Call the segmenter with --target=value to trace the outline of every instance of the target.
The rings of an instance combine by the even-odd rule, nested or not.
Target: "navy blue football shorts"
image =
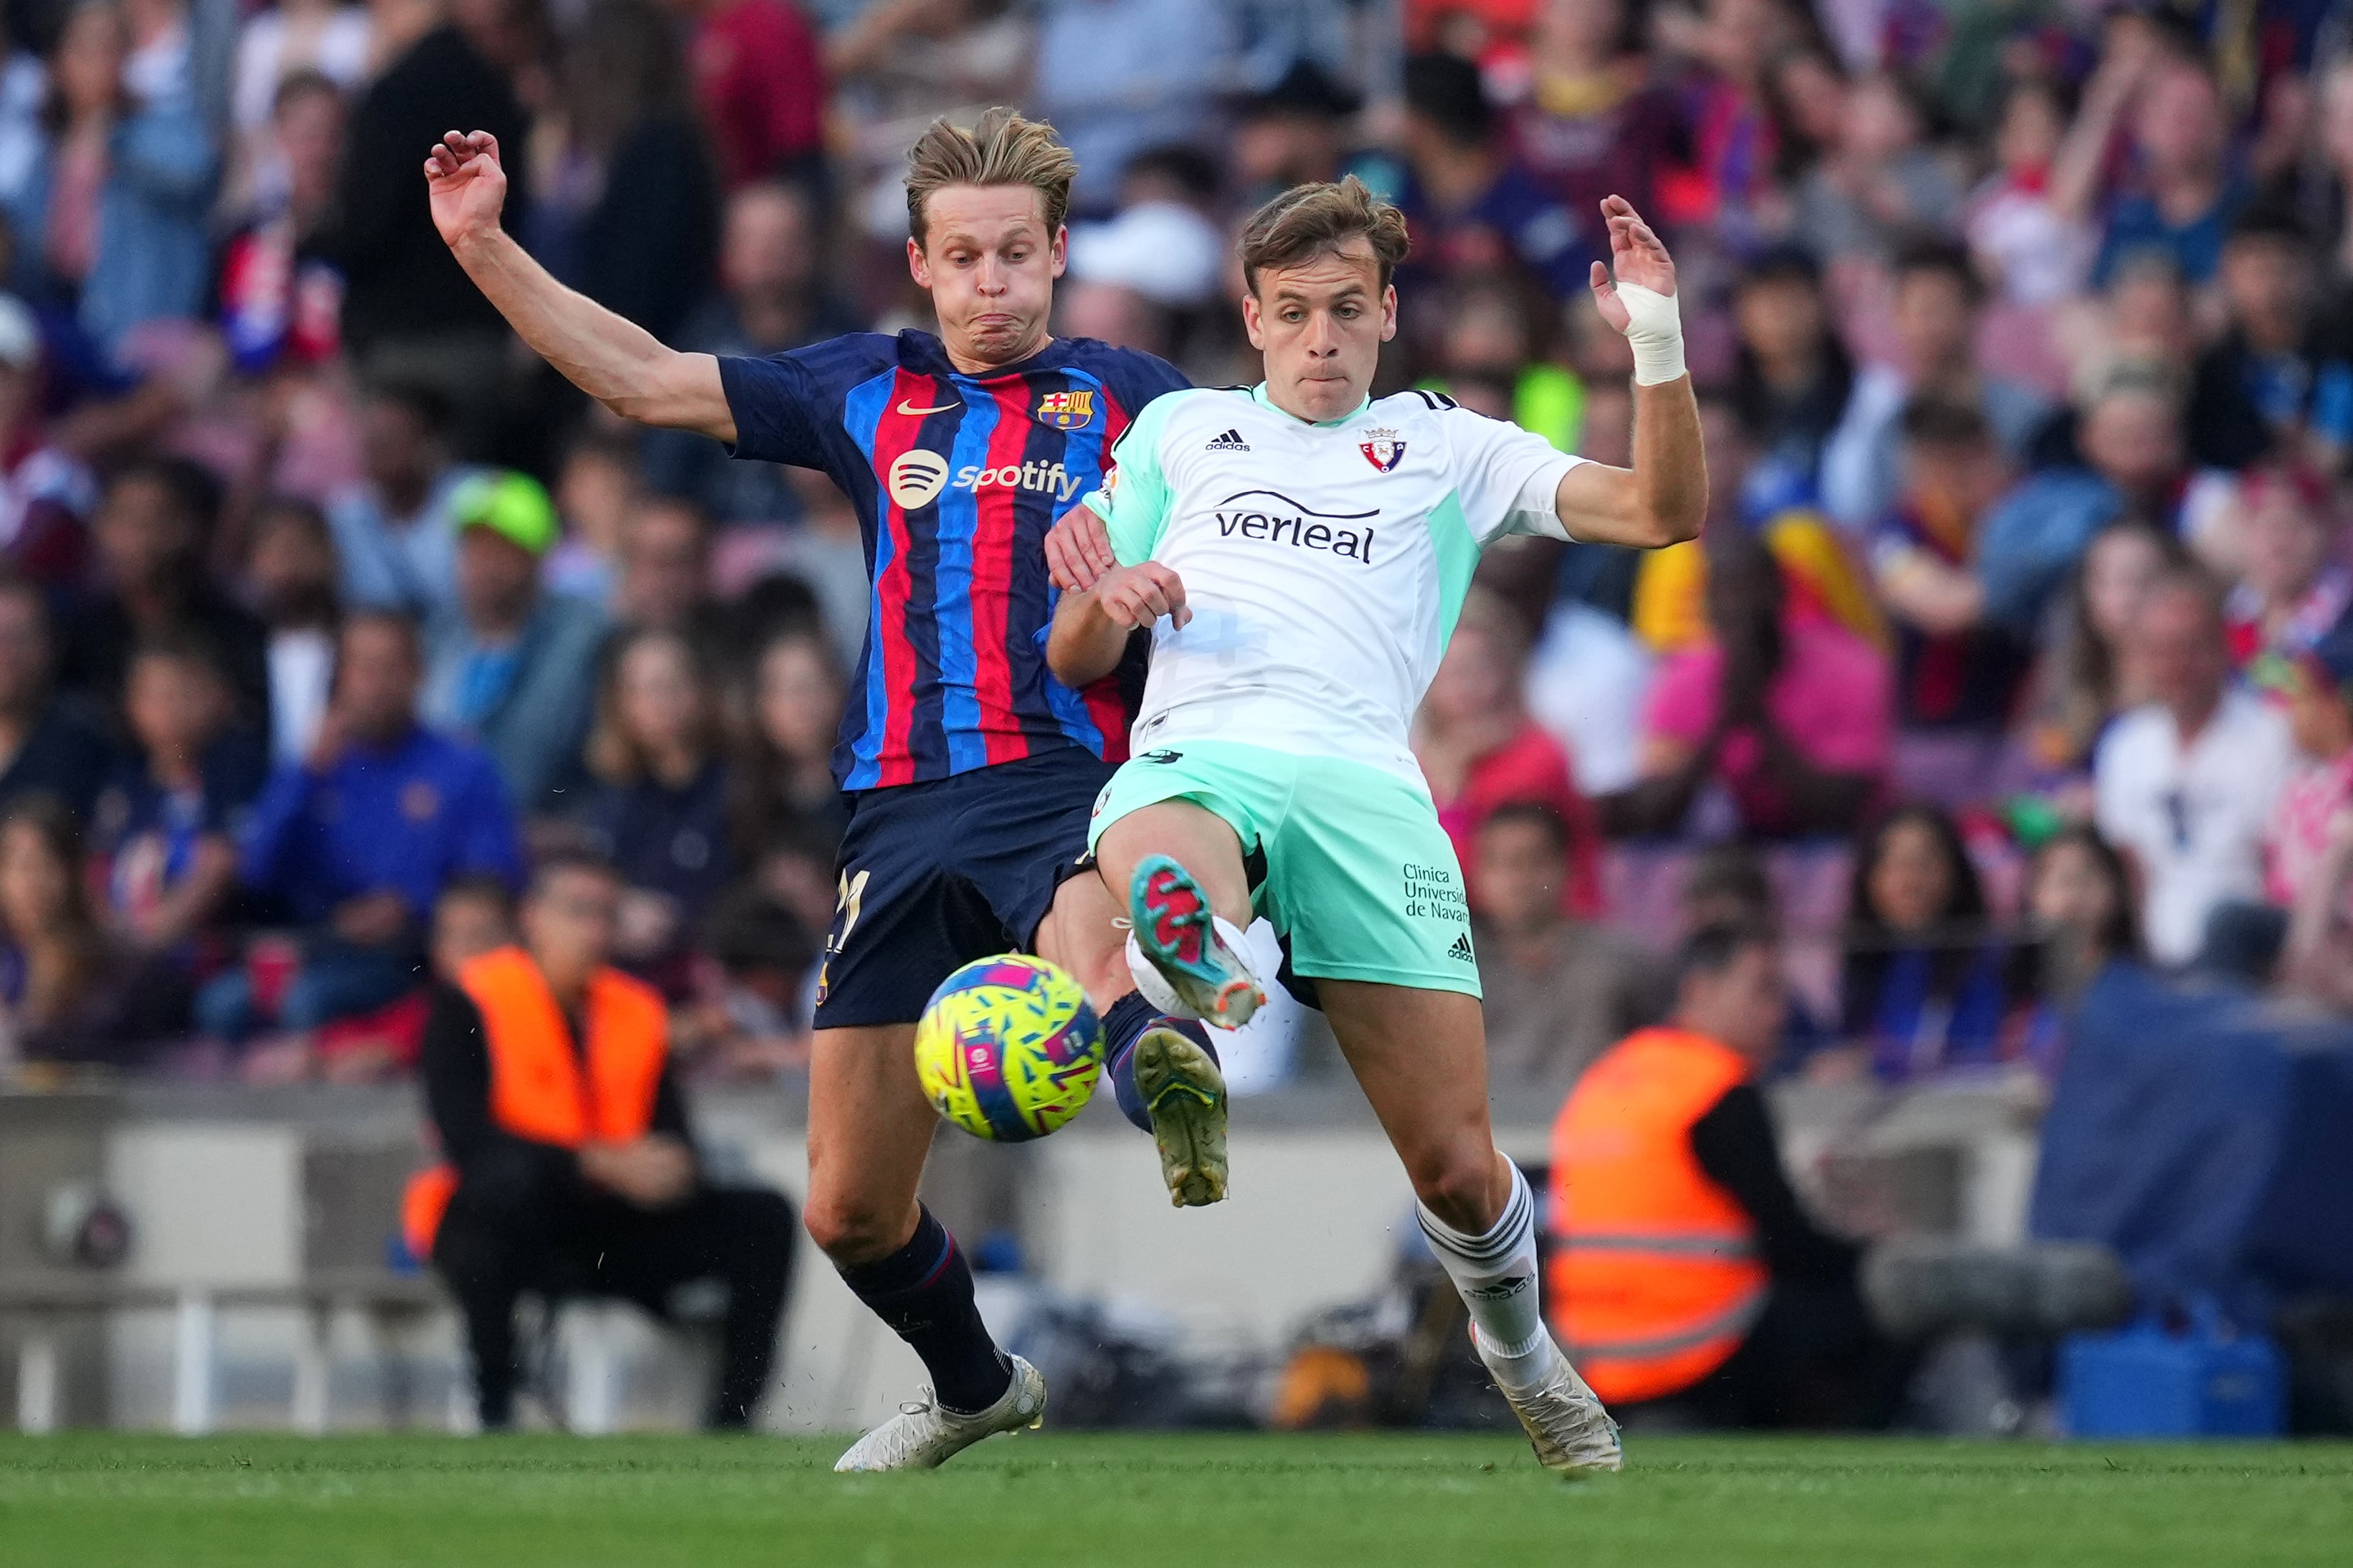
[[[814,1025],[820,1029],[913,1024],[940,983],[965,962],[1029,948],[1060,882],[1083,864],[1090,815],[1114,767],[1074,745],[935,781],[855,793],[839,857],[837,909],[819,979]]]

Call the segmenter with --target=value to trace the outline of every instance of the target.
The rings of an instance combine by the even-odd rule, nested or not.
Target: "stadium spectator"
[[[319,1079],[331,1083],[377,1082],[412,1075],[419,1063],[425,1024],[429,1014],[433,984],[453,984],[465,963],[515,942],[513,895],[507,883],[492,874],[473,874],[455,878],[444,887],[433,908],[425,983],[375,1013],[333,1021],[318,1030],[311,1047]]]
[[[758,889],[746,886],[722,897],[703,923],[696,945],[706,960],[693,998],[672,1013],[673,1053],[698,1068],[728,1078],[766,1077],[807,1067],[818,947],[808,928],[783,902]]]
[[[558,277],[667,342],[673,340],[711,282],[717,254],[719,189],[696,113],[674,26],[657,0],[592,0],[565,47],[557,75],[568,135],[564,176],[546,183],[525,231]]]
[[[1915,400],[1928,399],[1979,413],[2008,461],[2021,463],[2049,412],[2042,398],[2023,386],[1980,373],[1974,355],[1980,286],[1965,250],[1945,242],[1909,245],[1895,257],[1892,322],[1895,360],[1869,364],[1857,375],[1841,422],[1824,447],[1820,487],[1825,510],[1845,528],[1861,531],[1880,521],[1897,501],[1904,480],[1901,447],[1904,412]]]
[[[1839,426],[1852,393],[1852,361],[1831,327],[1818,266],[1802,251],[1782,248],[1763,256],[1739,274],[1733,303],[1736,352],[1731,391],[1734,409],[1755,447],[1757,461],[1788,484],[1807,491],[1815,484],[1823,447]]]
[[[1585,287],[1588,267],[1607,248],[1592,209],[1573,212],[1510,157],[1474,65],[1447,54],[1411,58],[1405,66],[1405,121],[1400,144],[1411,178],[1398,196],[1416,237],[1415,250],[1399,270],[1400,287],[1428,291],[1486,276],[1526,274],[1556,302],[1572,297]]]
[[[406,990],[418,960],[423,921],[448,879],[478,872],[519,881],[522,868],[514,823],[493,763],[485,754],[419,726],[415,712],[422,664],[414,625],[393,612],[363,610],[346,618],[340,630],[333,700],[311,755],[274,773],[240,846],[240,882],[291,919],[299,937],[294,964],[282,948],[260,946],[244,965],[211,982],[198,998],[198,1022],[216,1038],[237,1044],[268,1024],[298,1033],[383,1006]]]
[[[1873,578],[1895,634],[1895,718],[1903,737],[1898,759],[1909,790],[1943,798],[1978,798],[1993,766],[2027,669],[2027,642],[1986,621],[1984,586],[1974,570],[1978,531],[1986,513],[2006,486],[2007,471],[1982,416],[1967,405],[1915,400],[1902,414],[1904,489],[1868,538]]]
[[[1583,1375],[1620,1419],[1639,1421],[1667,1405],[1687,1424],[1725,1426],[1884,1425],[1901,1391],[1899,1358],[1871,1327],[1856,1283],[1859,1248],[1815,1226],[1788,1185],[1767,1108],[1752,1078],[1779,1047],[1786,991],[1773,939],[1759,927],[1708,926],[1686,940],[1678,960],[1675,1006],[1667,1023],[1621,1039],[1587,1070],[1564,1104],[1552,1133],[1550,1228],[1555,1241],[1546,1295],[1556,1332]]]
[[[370,389],[360,408],[363,481],[335,495],[326,507],[340,565],[342,598],[352,607],[396,610],[427,622],[447,617],[456,611],[456,534],[451,500],[477,470],[453,463],[450,452],[452,409],[445,396],[420,384],[389,382]]]
[[[2187,412],[2190,456],[2200,466],[2242,469],[2276,452],[2337,467],[2353,445],[2353,360],[2341,338],[2322,318],[2316,263],[2310,238],[2293,216],[2255,209],[2236,219],[2222,250],[2219,283],[2227,315],[2223,332],[2198,359]]]
[[[84,0],[68,12],[49,58],[42,137],[7,204],[20,291],[72,310],[79,328],[110,361],[121,353],[130,331],[151,321],[195,317],[205,294],[208,254],[206,225],[218,166],[216,149],[189,89],[182,32],[176,68],[169,49],[134,49],[133,21],[178,25],[173,17],[142,18],[109,0]]]
[[[1261,89],[1241,95],[1234,103],[1225,170],[1237,210],[1250,211],[1283,190],[1301,184],[1335,182],[1343,172],[1345,121],[1362,107],[1361,96],[1310,58],[1292,64],[1280,78]]]
[[[2238,543],[2240,580],[2231,590],[2225,606],[2232,662],[2243,671],[2266,660],[2295,660],[2329,635],[2353,608],[2353,570],[2339,554],[2342,529],[2326,480],[2309,467],[2295,465],[2251,471],[2242,488],[2242,521]]]
[[[628,433],[601,429],[593,424],[575,437],[560,460],[554,496],[563,534],[544,561],[542,574],[543,587],[603,606],[609,605],[626,520],[645,491],[639,469],[641,443]]]
[[[1542,804],[1561,824],[1565,857],[1556,881],[1564,913],[1588,917],[1599,910],[1598,840],[1591,807],[1576,787],[1569,759],[1561,743],[1529,716],[1520,696],[1527,662],[1527,634],[1513,611],[1495,594],[1473,587],[1458,615],[1455,631],[1417,714],[1412,745],[1461,865],[1475,868],[1474,845],[1486,816],[1509,802]],[[1479,891],[1473,868],[1466,889],[1474,901]]]
[[[2218,909],[2261,898],[2263,831],[2290,771],[2293,744],[2287,720],[2261,698],[2229,686],[2228,653],[2219,597],[2210,580],[2193,570],[2174,570],[2147,589],[2127,635],[2127,656],[2137,664],[2150,700],[2119,718],[2099,744],[2094,767],[2097,826],[2133,863],[2144,890],[2140,918],[2152,956],[2168,964],[2186,964],[2217,936],[2226,940],[2207,956],[2237,973],[2266,968],[2284,933],[2275,922],[2265,931],[2243,931],[2241,921],[2211,934],[2208,928]]]
[[[313,73],[345,91],[362,85],[368,71],[375,37],[368,7],[335,0],[276,0],[276,4],[249,15],[239,31],[232,85],[232,115],[237,132],[256,141],[277,111],[286,82]]]
[[[2011,1037],[2005,949],[1992,930],[1980,880],[1951,818],[1933,806],[1911,805],[1889,813],[1861,836],[1855,857],[1841,980],[1843,1034],[1867,1054],[1872,1069],[1884,1081],[1900,1083],[1949,1068],[1989,1065],[2004,1058],[2018,1043]]]
[[[62,680],[111,710],[120,703],[131,650],[143,638],[176,632],[195,632],[212,642],[242,721],[266,726],[269,689],[266,631],[254,616],[214,585],[203,564],[222,501],[221,485],[208,471],[186,458],[152,455],[132,459],[115,469],[106,479],[90,531],[103,584],[71,612]]]
[[[618,540],[617,572],[611,596],[610,614],[619,626],[634,629],[686,630],[702,636],[712,611],[710,526],[707,518],[692,502],[671,496],[642,495],[625,517]]]
[[[411,1189],[410,1246],[431,1258],[461,1304],[474,1370],[478,1414],[485,1430],[510,1426],[519,1367],[512,1312],[524,1289],[621,1297],[666,1317],[680,1285],[713,1278],[726,1286],[722,1354],[705,1419],[714,1429],[744,1428],[765,1390],[790,1279],[797,1230],[789,1204],[772,1190],[715,1186],[699,1166],[659,995],[611,967],[623,889],[611,870],[590,859],[553,858],[539,866],[521,909],[522,942],[472,959],[436,989],[423,1039],[425,1096],[448,1162]]]
[[[343,277],[326,251],[347,113],[343,93],[330,77],[307,69],[289,76],[277,87],[267,131],[268,160],[253,174],[248,189],[228,207],[238,222],[222,247],[215,287],[219,321],[235,365],[246,373],[262,373],[282,363],[313,366],[333,361],[339,348]],[[346,17],[366,14],[355,7],[328,14],[331,26]],[[270,10],[255,17],[257,25],[280,14]]]
[[[1795,192],[1794,231],[1826,265],[1852,261],[1883,261],[1905,239],[1917,233],[1950,233],[1957,226],[1963,195],[1948,163],[1924,143],[1924,110],[1905,79],[1891,69],[1865,73],[1838,96],[1834,138],[1799,182]]]
[[[596,651],[605,634],[604,617],[593,605],[543,591],[540,563],[556,538],[554,507],[538,483],[519,473],[480,475],[451,498],[450,511],[458,529],[458,615],[432,631],[422,710],[427,722],[484,748],[497,763],[509,799],[526,816],[542,809],[584,740],[593,702]]]
[[[582,822],[596,854],[611,864],[625,884],[616,950],[618,961],[672,996],[684,994],[688,945],[697,922],[731,878],[726,768],[720,755],[719,697],[697,643],[675,626],[639,627],[622,632],[608,648],[597,693],[596,721],[585,752],[590,784],[583,802]]]
[[[817,173],[824,149],[827,88],[823,51],[808,21],[790,0],[669,0],[672,7],[691,21],[688,49],[696,96],[719,159],[720,173],[730,191],[764,178]]]
[[[1821,616],[1788,614],[1782,569],[1754,535],[1710,530],[1705,595],[1712,637],[1663,660],[1647,699],[1642,780],[1599,804],[1605,829],[1618,833],[1667,834],[1681,826],[1704,784],[1720,779],[1742,826],[1769,837],[1838,832],[1853,823],[1882,789],[1890,759],[1892,698],[1886,660],[1867,644]]]
[[[50,440],[40,399],[43,349],[39,325],[31,310],[12,296],[0,295],[0,556],[10,572],[59,591],[79,584],[87,564],[83,521],[94,506],[97,488],[86,466]]]
[[[1030,96],[1033,111],[1051,122],[1078,162],[1073,207],[1082,214],[1108,207],[1129,158],[1147,148],[1189,142],[1203,129],[1233,46],[1230,18],[1222,8],[1205,8],[1187,0],[1050,0],[1041,7]]]
[[[55,658],[49,613],[40,588],[21,579],[0,577],[0,805],[37,793],[56,800],[76,821],[85,818],[102,784],[109,761],[107,742],[54,689]]]
[[[813,831],[828,842],[838,838],[848,819],[830,770],[830,757],[846,689],[826,641],[807,630],[786,630],[758,647],[741,719],[743,733],[733,779],[733,817],[738,851],[748,858],[765,858],[774,846],[793,843],[798,835]]]
[[[282,497],[262,505],[250,526],[245,575],[245,590],[267,629],[271,759],[281,766],[310,754],[329,704],[334,661],[334,633],[341,608],[337,595],[338,563],[330,526],[318,507],[305,501]]]
[[[2123,258],[2143,249],[2167,251],[2190,283],[2200,286],[2217,274],[2230,223],[2246,201],[2245,186],[2229,167],[2229,130],[2218,81],[2209,62],[2171,47],[2147,52],[2113,53],[2085,89],[2084,108],[2063,153],[2097,169],[2120,119],[2127,121],[2135,181],[2108,209],[2094,279],[2104,281]],[[2082,178],[2070,169],[2054,174],[2055,180]]]
[[[191,944],[223,911],[237,880],[236,837],[270,771],[265,733],[235,721],[232,698],[210,643],[193,630],[153,634],[134,650],[128,668],[123,710],[132,749],[117,767],[93,814],[92,847],[103,868],[110,923],[136,947],[187,963],[198,957]]]
[[[2342,1011],[2353,1011],[2353,943],[2348,942],[2348,887],[2353,887],[2353,625],[2348,623],[2291,659],[2283,659],[2271,680],[2283,695],[2299,757],[2297,771],[2282,791],[2265,834],[2265,895],[2290,916],[2284,977],[2293,987]]]
[[[765,180],[737,188],[727,199],[719,257],[719,288],[681,328],[679,347],[720,354],[761,355],[781,353],[860,329],[864,319],[826,280],[820,263],[820,216],[805,186]],[[720,523],[791,521],[804,510],[786,470],[775,465],[732,460],[717,444],[691,432],[647,431],[641,438],[646,482],[658,492],[691,498]]]
[[[2119,518],[2136,519],[2166,534],[2178,536],[2185,487],[2182,405],[2170,377],[2151,366],[2126,364],[2111,370],[2084,401],[2076,437],[2085,466],[2059,468],[2034,474],[1998,503],[1984,523],[1978,573],[1986,586],[1988,617],[2019,635],[2030,636],[2092,536]]]
[[[2148,588],[2165,572],[2189,564],[2188,553],[2173,536],[2132,519],[2108,524],[2094,536],[2071,573],[2054,612],[2046,617],[2042,646],[2029,685],[2022,717],[2023,748],[2032,765],[2061,777],[2088,773],[2094,747],[2115,716],[2141,705],[2147,695],[2141,675],[2122,657],[2123,643]]]
[[[2020,950],[2013,970],[2020,992],[2033,998],[2019,1026],[2020,1055],[2047,1079],[2055,1079],[2063,1054],[2066,1025],[2084,992],[2110,963],[2137,961],[2141,947],[2129,873],[2121,856],[2088,824],[2063,826],[2037,848],[2024,878],[2023,908],[2028,935],[2039,940]]]
[[[53,797],[27,795],[0,811],[0,1022],[21,1060],[133,1068],[145,1065],[156,1047],[185,1033],[188,1015],[187,983],[167,964],[113,940],[95,915],[81,874],[79,839],[72,819]]]
[[[1567,212],[1583,217],[1609,195],[1621,195],[1641,212],[1653,212],[1658,173],[1677,156],[1683,137],[1671,89],[1653,79],[1643,53],[1641,9],[1621,0],[1546,0],[1535,7],[1528,45],[1526,86],[1511,107],[1507,122],[1515,159],[1552,192]]]
[[[330,250],[345,276],[341,334],[360,372],[374,381],[394,379],[431,389],[470,418],[493,416],[504,385],[505,324],[463,275],[432,226],[418,167],[420,152],[456,124],[488,132],[520,154],[526,127],[512,76],[536,47],[529,0],[450,0],[439,22],[392,58],[353,108],[336,205],[339,218]],[[518,155],[510,174],[510,210],[527,209],[525,160]]]
[[[1569,831],[1564,820],[1546,804],[1514,799],[1484,816],[1475,831],[1470,857],[1472,915],[1480,952],[1491,1093],[1500,1106],[1533,1110],[1556,1104],[1590,1061],[1610,1044],[1658,1015],[1661,1000],[1655,963],[1632,939],[1612,927],[1564,914]]]
[[[1995,167],[1970,197],[1962,226],[1978,266],[2008,302],[2032,311],[2059,305],[2081,292],[2095,258],[2096,237],[2078,216],[2062,211],[2052,196],[2050,176],[2070,119],[2064,87],[2047,77],[2015,78],[2008,84],[1992,141]]]

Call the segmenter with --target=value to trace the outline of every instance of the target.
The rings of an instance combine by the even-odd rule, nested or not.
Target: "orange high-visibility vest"
[[[1746,1060],[1726,1046],[1688,1031],[1663,1027],[1638,1030],[1589,1066],[1565,1104],[1553,1131],[1551,1226],[1556,1243],[1546,1282],[1555,1325],[1574,1364],[1605,1402],[1641,1401],[1677,1393],[1715,1371],[1737,1349],[1764,1304],[1769,1282],[1751,1215],[1702,1170],[1690,1149],[1689,1130],[1729,1089],[1748,1079]]]
[[[648,1132],[667,1050],[666,1009],[657,991],[613,969],[599,970],[588,982],[585,1010],[586,1073],[564,1016],[535,962],[522,948],[505,947],[474,959],[460,968],[459,984],[480,1011],[491,1068],[490,1111],[499,1128],[520,1138],[576,1150],[591,1142],[627,1142]],[[429,1258],[440,1219],[458,1185],[457,1171],[446,1163],[412,1176],[403,1204],[403,1234],[413,1257]]]

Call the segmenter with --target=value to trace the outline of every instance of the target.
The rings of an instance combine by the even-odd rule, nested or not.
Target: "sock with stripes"
[[[1129,992],[1109,1008],[1102,1017],[1106,1045],[1106,1071],[1121,1110],[1133,1124],[1148,1133],[1151,1130],[1149,1112],[1134,1083],[1134,1049],[1144,1033],[1153,1026],[1164,1025],[1177,1029],[1203,1049],[1214,1062],[1219,1057],[1206,1026],[1198,1021],[1179,1019],[1160,1013],[1138,992]]]
[[[1540,1309],[1533,1195],[1524,1175],[1512,1165],[1512,1189],[1502,1215],[1485,1234],[1472,1237],[1455,1229],[1417,1203],[1418,1218],[1430,1247],[1458,1290],[1472,1320],[1486,1360],[1500,1380],[1518,1386],[1535,1381],[1549,1369],[1554,1351]]]
[[[839,1270],[844,1281],[863,1302],[916,1352],[929,1372],[939,1405],[948,1411],[970,1415],[991,1406],[1010,1386],[1011,1371],[976,1310],[971,1269],[955,1239],[926,1208],[921,1209],[916,1231],[905,1246],[876,1262]]]

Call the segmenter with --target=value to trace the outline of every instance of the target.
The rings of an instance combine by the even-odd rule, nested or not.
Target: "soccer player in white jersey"
[[[1548,1468],[1567,1476],[1620,1467],[1616,1427],[1551,1338],[1541,1315],[1530,1188],[1491,1139],[1478,977],[1461,873],[1407,741],[1409,720],[1440,660],[1482,545],[1512,531],[1651,548],[1695,537],[1706,505],[1700,421],[1682,356],[1672,263],[1657,237],[1621,198],[1604,202],[1613,267],[1592,269],[1599,308],[1636,351],[1636,460],[1625,470],[1559,455],[1544,439],[1419,391],[1368,401],[1380,346],[1397,329],[1392,272],[1408,246],[1404,218],[1355,180],[1294,189],[1264,206],[1243,231],[1244,321],[1267,373],[1255,389],[1176,391],[1151,402],[1115,447],[1116,475],[1060,524],[1048,551],[1061,587],[1048,657],[1059,679],[1081,682],[1113,667],[1133,628],[1152,627],[1152,665],[1129,760],[1099,798],[1091,837],[1104,880],[1128,902],[1138,955],[1184,1007],[1223,1025],[1246,1019],[1266,994],[1240,950],[1255,904],[1279,929],[1412,1180],[1423,1229],[1467,1305],[1479,1351]]]

